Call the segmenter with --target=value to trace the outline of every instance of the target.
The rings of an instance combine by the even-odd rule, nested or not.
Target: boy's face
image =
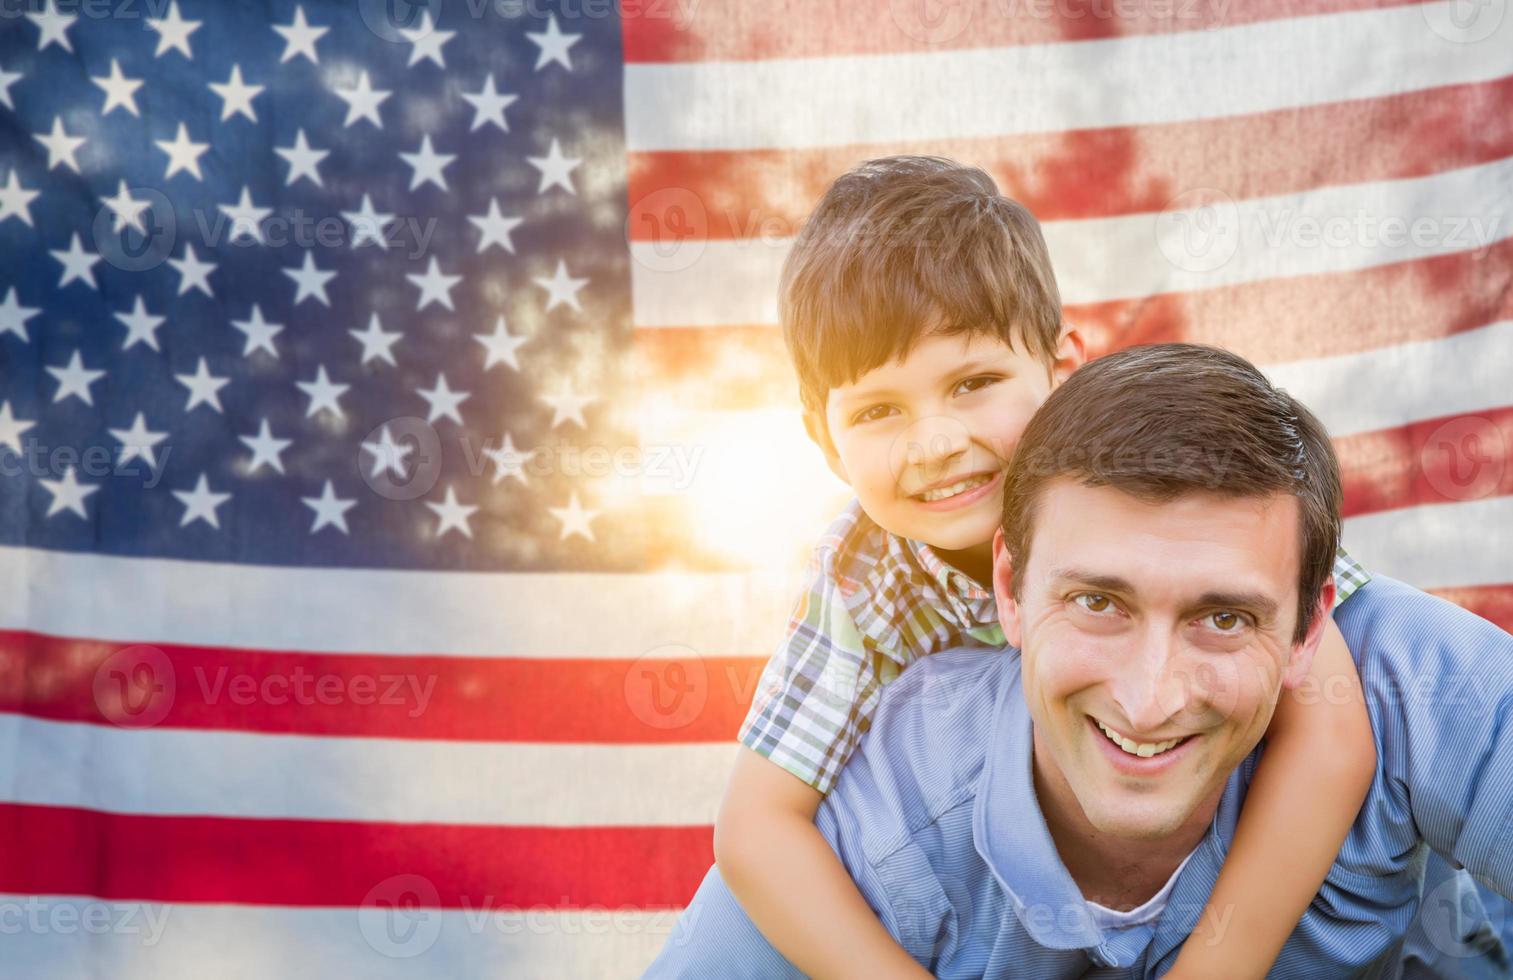
[[[967,549],[989,543],[1000,520],[1004,469],[1031,417],[1053,389],[1081,360],[1081,340],[1072,329],[1065,331],[1055,367],[992,336],[924,334],[903,359],[887,363],[828,393],[821,431],[812,417],[806,420],[812,436],[824,451],[832,470],[852,487],[867,515],[890,532],[946,550]]]

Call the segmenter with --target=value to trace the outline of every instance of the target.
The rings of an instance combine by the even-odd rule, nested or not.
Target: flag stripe
[[[1401,427],[1360,434],[1336,441],[1335,446],[1341,467],[1346,518],[1402,508],[1513,495],[1513,407],[1505,406],[1475,414],[1426,419]]]
[[[625,4],[624,45],[626,63],[740,61],[1029,45],[1110,37],[1213,30],[1218,27],[1333,12],[1394,6],[1412,0],[1254,0],[1245,4],[1174,0],[1167,4],[1118,4],[1101,0],[967,0],[939,5],[907,0],[878,4],[815,4],[797,0],[631,0]]]
[[[0,711],[59,721],[131,725],[141,717],[160,729],[190,729],[427,740],[565,743],[724,743],[733,740],[752,698],[765,658],[698,656],[629,660],[480,658],[271,652],[236,648],[152,644],[146,680],[155,685],[172,676],[172,688],[134,682],[131,668],[143,659],[139,644],[53,636],[27,631],[0,631]],[[121,684],[125,683],[131,700],[123,702]]]
[[[1504,18],[1490,37],[1473,44],[1454,41],[1431,29],[1427,18],[1450,18],[1452,2],[1271,21],[1212,30],[1017,47],[794,59],[627,65],[625,73],[626,140],[629,151],[772,149],[915,140],[958,139],[1196,120],[1382,96],[1440,86],[1490,80],[1513,72],[1513,19]]]
[[[462,742],[256,734],[243,732],[149,728],[132,730],[106,725],[68,723],[0,714],[0,743],[12,745],[13,764],[2,796],[10,802],[144,814],[219,815],[245,818],[414,823],[531,825],[540,827],[695,826],[713,823],[735,744],[615,745]],[[82,760],[88,760],[88,778],[79,778]]]
[[[1305,193],[1234,201],[1218,193],[1164,213],[1045,223],[1043,229],[1064,303],[1073,306],[1246,284],[1269,279],[1359,270],[1434,256],[1470,252],[1484,255],[1486,247],[1513,236],[1513,221],[1506,220],[1506,200],[1513,195],[1513,156],[1417,178],[1323,188]],[[776,323],[777,284],[791,241],[687,242],[671,265],[655,242],[631,242],[634,318],[639,327]],[[1201,238],[1187,238],[1194,228],[1210,228]],[[706,287],[712,280],[725,285],[717,292]]]
[[[1320,186],[1409,178],[1486,162],[1513,154],[1513,115],[1495,109],[1513,103],[1513,76],[1492,81],[1430,89],[1384,97],[1193,122],[954,140],[809,149],[632,153],[629,160],[630,238],[639,241],[661,241],[675,236],[714,240],[791,237],[835,176],[868,159],[899,153],[936,153],[987,169],[1004,194],[1026,205],[1041,222],[1161,211],[1180,192],[1195,187],[1218,188],[1237,199],[1293,193]],[[1340,132],[1371,132],[1374,139],[1363,144],[1339,140]]]
[[[1513,554],[1506,548],[1488,545],[1489,539],[1505,528],[1513,527],[1513,498],[1507,496],[1395,509],[1345,519],[1342,542],[1369,571],[1410,582],[1423,590],[1488,585],[1513,582]]]
[[[551,980],[639,976],[676,929],[679,909],[638,909],[611,906],[578,910],[549,905],[517,909],[487,896],[468,910],[398,909],[395,923],[355,909],[233,905],[114,902],[79,896],[0,895],[0,909],[15,911],[8,921],[25,926],[25,936],[7,936],[6,969],[17,977],[108,977],[130,980],[264,980],[271,975],[294,980],[361,976],[367,980],[408,980],[417,976],[507,976],[512,980]],[[82,925],[92,920],[109,925],[97,931]]]
[[[316,906],[360,906],[375,887],[394,875],[419,875],[433,884],[440,908],[461,908],[465,899],[517,906],[610,907],[629,905],[653,908],[685,904],[712,861],[711,827],[598,827],[584,830],[531,827],[422,825],[302,820],[271,820],[103,813],[75,808],[0,804],[0,890],[30,894],[80,894],[112,899]]]

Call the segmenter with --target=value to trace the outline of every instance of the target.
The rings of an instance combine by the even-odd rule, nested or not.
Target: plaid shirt
[[[871,722],[883,686],[920,657],[959,647],[979,647],[996,652],[1006,645],[991,591],[940,558],[928,545],[887,532],[866,516],[854,500],[826,531],[815,548],[785,639],[765,668],[739,741],[826,795]],[[1335,562],[1336,607],[1370,579],[1370,575],[1341,548]]]

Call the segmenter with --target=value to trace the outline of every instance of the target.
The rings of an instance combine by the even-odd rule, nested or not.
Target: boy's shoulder
[[[841,594],[848,597],[864,594],[872,577],[877,572],[879,559],[893,550],[895,536],[873,521],[862,508],[858,499],[853,498],[829,524],[814,545],[810,560],[812,569]]]

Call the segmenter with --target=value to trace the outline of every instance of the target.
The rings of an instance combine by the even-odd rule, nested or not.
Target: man
[[[1304,679],[1334,595],[1329,570],[1341,523],[1338,467],[1325,431],[1312,415],[1235,354],[1191,345],[1155,345],[1109,355],[1076,372],[1041,408],[1022,437],[1005,488],[1003,526],[994,541],[994,579],[1000,622],[1017,655],[963,651],[926,658],[890,686],[870,732],[815,819],[885,926],[910,955],[938,976],[1155,976],[1168,970],[1198,918],[1225,856],[1278,694]],[[1286,944],[1271,975],[1309,977],[1442,969],[1436,960],[1457,958],[1445,975],[1506,975],[1500,900],[1438,864],[1430,897],[1454,907],[1416,926],[1429,848],[1474,873],[1503,895],[1513,894],[1513,738],[1513,637],[1458,608],[1379,575],[1342,608],[1336,620],[1357,659],[1379,748],[1379,771],[1359,817],[1315,901]],[[797,975],[759,934],[712,870],[648,975],[702,977]],[[1403,944],[1411,929],[1428,943]]]

